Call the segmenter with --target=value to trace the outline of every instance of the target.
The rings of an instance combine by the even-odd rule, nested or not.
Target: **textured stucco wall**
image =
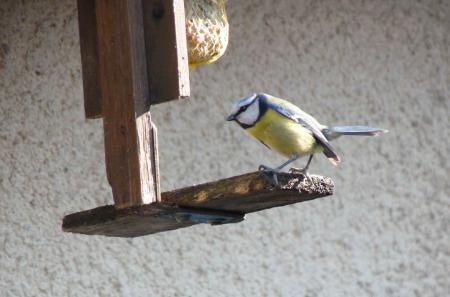
[[[263,91],[291,99],[324,123],[357,123],[378,125],[391,130],[391,134],[375,139],[342,139],[335,144],[344,160],[341,167],[335,168],[322,157],[315,160],[311,171],[334,177],[337,190],[334,197],[249,215],[244,223],[218,227],[200,226],[131,240],[63,234],[60,228],[62,215],[112,202],[105,176],[101,121],[86,121],[83,116],[80,62],[75,1],[7,1],[0,3],[0,296],[377,296],[450,296],[450,192],[448,155],[450,151],[450,1],[370,1],[262,0],[228,1],[232,40],[227,54],[219,63],[191,72],[192,96],[191,100],[154,107],[153,113],[160,132],[162,186],[165,190],[254,170],[260,163],[275,164],[282,160],[250,138],[236,126],[223,121],[233,99],[255,91]]]

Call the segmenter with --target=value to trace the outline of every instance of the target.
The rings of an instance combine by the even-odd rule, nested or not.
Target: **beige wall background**
[[[75,1],[63,0],[22,1],[6,0],[0,6],[0,296],[407,296],[447,296],[450,292],[450,192],[448,155],[450,151],[450,1],[378,1],[252,0],[227,2],[232,34],[229,49],[219,63],[191,72],[192,99],[153,107],[153,115],[160,133],[162,188],[167,190],[251,171],[261,163],[272,165],[283,160],[224,119],[234,100],[255,91],[261,91],[288,98],[326,124],[368,124],[388,128],[392,133],[376,139],[346,138],[335,143],[343,159],[342,167],[335,168],[323,157],[315,159],[311,172],[333,177],[337,190],[333,197],[249,215],[244,223],[219,227],[201,226],[135,239],[92,237],[62,233],[60,226],[63,215],[113,202],[104,172],[102,122],[84,120],[77,21]]]

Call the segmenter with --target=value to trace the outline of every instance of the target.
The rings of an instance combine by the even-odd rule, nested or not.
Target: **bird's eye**
[[[244,106],[243,106],[239,109],[239,113],[242,112],[244,112],[248,107],[248,105]]]

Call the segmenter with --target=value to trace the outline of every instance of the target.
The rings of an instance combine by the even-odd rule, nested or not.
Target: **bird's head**
[[[262,115],[261,104],[260,104],[265,95],[263,94],[256,94],[256,93],[249,96],[239,99],[233,106],[231,114],[227,117],[227,121],[235,121],[244,128],[248,128],[254,126],[261,116]]]

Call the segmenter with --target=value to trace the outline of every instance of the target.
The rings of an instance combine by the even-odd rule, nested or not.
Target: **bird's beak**
[[[226,119],[228,121],[234,121],[236,119],[234,114],[229,115]]]

